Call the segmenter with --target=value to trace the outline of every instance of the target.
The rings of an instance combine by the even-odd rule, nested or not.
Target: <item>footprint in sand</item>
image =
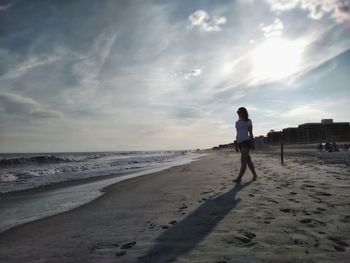
[[[179,209],[179,210],[183,210],[188,208],[189,207],[185,204],[183,204]]]
[[[173,225],[177,224],[177,221],[175,220],[171,221],[167,224]]]
[[[97,243],[89,245],[88,250],[89,248],[90,253],[101,255],[104,254],[111,254],[115,253],[116,249],[120,246],[116,243],[100,242]]]
[[[316,186],[308,184],[304,184],[303,187],[312,188],[314,188]]]
[[[319,203],[324,203],[324,201],[320,198],[317,196],[312,195],[314,194],[308,194],[308,196],[314,199]]]
[[[330,236],[327,238],[335,243],[333,247],[334,247],[335,250],[343,252],[346,250],[346,247],[349,247],[349,244],[346,242],[340,239],[335,237]]]
[[[184,204],[176,211],[182,214],[183,215],[186,213],[183,211],[189,207],[185,204]]]
[[[124,251],[119,251],[121,252],[117,252],[114,254],[118,257],[120,257],[126,254],[126,252]]]
[[[287,208],[281,208],[280,211],[286,213],[290,213],[294,211],[293,209]]]
[[[337,180],[346,180],[342,178],[343,177],[337,176],[332,177],[335,178]]]
[[[265,217],[263,222],[266,224],[270,224],[273,219],[274,221],[275,217],[271,216],[267,216],[269,217]]]
[[[132,242],[130,242],[122,245],[121,248],[122,249],[129,249],[135,246],[136,244],[136,242],[134,241]]]
[[[237,231],[242,234],[246,237],[250,239],[252,239],[256,237],[256,234],[255,234],[251,232],[249,232],[243,229],[241,229]]]
[[[126,250],[129,249],[135,246],[136,244],[136,242],[135,241],[131,242],[124,244],[119,248],[122,250],[115,252],[115,256],[120,257],[125,255],[126,253],[125,249]]]
[[[320,207],[318,207],[318,209],[317,207],[315,211],[312,211],[312,213],[317,214],[321,214],[325,211],[326,211],[328,210]]]
[[[295,203],[301,203],[295,199],[291,198],[288,199],[288,200]]]
[[[197,202],[199,203],[204,202],[208,200],[208,198],[203,197],[202,199]]]
[[[166,225],[162,225],[160,226],[162,230],[163,229],[167,229],[176,224],[178,223],[176,222],[178,221],[174,220],[172,221],[171,221],[167,224]]]
[[[315,195],[328,196],[332,196],[332,194],[325,192],[315,192]]]
[[[281,183],[280,186],[284,188],[290,188],[291,184],[292,183]]]
[[[308,242],[307,241],[307,237],[299,235],[296,236],[298,237],[291,237],[289,238],[293,241],[294,245],[306,245],[310,243]]]
[[[350,216],[345,216],[341,221],[345,223],[350,223]]]
[[[239,230],[238,233],[224,240],[224,242],[228,243],[229,244],[234,244],[235,246],[244,247],[248,247],[253,246],[257,243],[252,241],[256,236],[256,234],[243,230]]]
[[[326,226],[326,223],[325,223],[321,221],[309,218],[304,218],[306,219],[302,219],[298,221],[300,222],[307,225],[308,227],[312,227],[313,228],[319,226]]]
[[[149,221],[148,222],[147,220],[146,225],[148,228],[149,229],[154,229],[156,225],[152,223]]]
[[[268,202],[272,202],[273,203],[278,204],[279,202],[272,199],[267,199]]]
[[[301,210],[301,212],[305,215],[311,215],[311,213],[305,210]]]

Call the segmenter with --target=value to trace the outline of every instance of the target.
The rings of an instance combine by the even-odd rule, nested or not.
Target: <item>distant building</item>
[[[267,143],[272,144],[277,144],[281,142],[282,134],[282,133],[283,132],[279,131],[270,130],[267,135]]]
[[[336,142],[343,141],[350,141],[350,126],[349,122],[335,122],[331,119],[324,119],[319,123],[308,123],[302,124],[298,126],[297,137],[297,142],[302,143],[313,143],[331,141],[329,142],[336,141]]]
[[[333,119],[322,119],[321,122],[323,124],[332,124],[333,123]]]
[[[260,136],[258,136],[253,139],[255,139],[255,143],[262,145],[266,144],[267,142],[267,137],[266,137],[262,135]]]
[[[282,142],[286,144],[294,144],[298,143],[303,144],[312,143],[327,142],[325,141],[334,142],[345,142],[350,141],[350,122],[333,122],[333,119],[322,119],[320,123],[306,123],[298,125],[298,127],[291,127],[285,128],[281,131],[270,130],[267,135],[267,144],[277,144]]]
[[[297,143],[297,139],[298,129],[297,127],[289,127],[282,130],[283,139],[283,142],[287,144],[293,144]]]
[[[298,126],[297,137],[297,142],[303,144],[303,143],[307,143],[322,142],[326,140],[323,135],[323,133],[322,128],[320,123],[306,123]]]
[[[231,143],[227,144],[221,144],[218,146],[213,147],[212,149],[215,150],[229,149],[232,148],[233,150],[234,146],[235,148],[234,143]]]

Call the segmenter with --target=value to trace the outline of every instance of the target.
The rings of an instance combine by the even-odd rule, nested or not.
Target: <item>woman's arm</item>
[[[239,152],[239,149],[237,141],[235,139],[234,144],[234,145],[236,152]]]
[[[251,144],[252,142],[251,146],[253,150],[255,149],[254,136],[253,137],[252,125],[250,126],[248,126],[248,130],[249,136],[251,140]]]
[[[252,130],[252,126],[248,126],[248,133],[251,140],[254,140],[253,131]]]

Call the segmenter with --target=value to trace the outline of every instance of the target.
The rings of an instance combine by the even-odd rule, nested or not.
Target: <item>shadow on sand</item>
[[[156,240],[156,244],[144,255],[138,258],[137,262],[171,262],[176,260],[180,256],[192,250],[199,242],[205,238],[220,221],[239,203],[241,199],[235,199],[236,194],[244,188],[248,186],[251,182],[248,182],[241,185],[235,185],[231,190],[205,202],[180,222],[161,234]]]

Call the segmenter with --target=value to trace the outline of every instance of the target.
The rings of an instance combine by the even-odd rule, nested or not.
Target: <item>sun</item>
[[[294,73],[296,73],[300,64],[302,56],[303,46],[300,41],[291,41],[277,37],[268,39],[255,49],[253,53],[253,73],[255,78],[259,80],[279,80],[284,78]]]

